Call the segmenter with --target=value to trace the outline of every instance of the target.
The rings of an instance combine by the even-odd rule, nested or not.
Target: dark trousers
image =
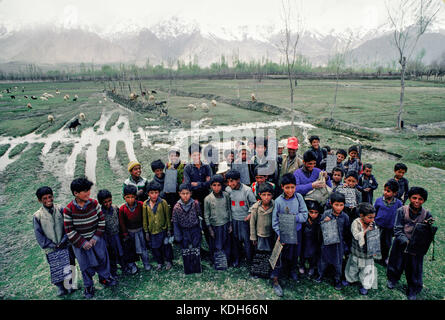
[[[220,226],[212,226],[215,236],[214,238],[210,237],[210,259],[214,264],[214,253],[219,250],[223,250],[228,260],[231,252],[231,236],[228,231],[230,223],[230,221],[224,225]]]
[[[200,206],[201,216],[201,224],[204,235],[204,237],[209,248],[210,248],[210,235],[207,224],[206,223],[204,217],[204,200],[208,193],[207,191],[199,191],[197,190],[192,192],[192,198],[196,200],[198,200]],[[202,253],[201,252],[201,257],[203,257]]]
[[[233,261],[235,263],[239,263],[241,259],[243,250],[248,263],[252,263],[253,253],[253,246],[250,240],[250,226],[248,221],[238,221],[232,220],[233,226],[232,238],[231,236],[232,246],[231,244]],[[236,228],[235,223],[240,224],[239,228]]]
[[[271,277],[278,277],[283,274],[283,271],[286,267],[291,273],[295,272],[298,265],[298,255],[299,249],[297,244],[285,244],[281,252],[274,269],[271,274]]]
[[[393,229],[391,229],[380,227],[380,236],[381,250],[382,260],[384,261],[388,258],[389,254],[389,251],[392,243],[393,237],[394,234]]]
[[[83,271],[82,270],[82,274],[83,282],[85,287],[90,287],[94,285],[93,276],[97,273],[98,273],[99,279],[109,279],[111,274],[110,273],[110,268],[109,261],[107,258],[107,263],[102,263],[104,264],[94,267],[90,267]]]
[[[352,208],[349,208],[345,207],[343,211],[348,215],[349,219],[349,226],[350,226],[355,219],[359,217],[359,216],[356,209],[358,209],[356,207]],[[345,231],[344,240],[345,244],[346,242],[347,249],[345,253],[348,255],[349,252],[351,247],[352,241],[352,234],[351,229],[352,228],[348,227],[346,233]]]
[[[152,248],[152,252],[155,259],[157,263],[161,265],[166,261],[172,263],[173,257],[173,250],[171,244],[166,244],[168,245],[163,244],[158,248]]]
[[[320,276],[322,277],[325,273],[329,265],[331,265],[334,267],[335,273],[334,278],[336,282],[341,280],[342,274],[342,263],[334,264],[330,264],[325,261],[322,259],[320,259],[318,267],[318,271]]]
[[[407,291],[407,295],[413,294],[417,294],[421,292],[423,285],[423,255],[412,255],[408,253],[404,253],[405,247],[406,249],[406,244],[400,244],[400,241],[394,240],[392,249],[391,250],[389,258],[389,262],[387,268],[387,274],[388,280],[395,283],[395,282],[399,281],[404,270],[408,286]]]

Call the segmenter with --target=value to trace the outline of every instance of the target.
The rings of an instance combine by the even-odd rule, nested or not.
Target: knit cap
[[[134,167],[138,165],[141,166],[141,164],[139,162],[135,161],[130,161],[128,164],[128,171],[131,172]]]

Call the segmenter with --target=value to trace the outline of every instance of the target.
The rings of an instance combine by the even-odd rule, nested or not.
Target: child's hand
[[[257,240],[252,240],[253,247],[254,245],[256,248],[257,244]]]
[[[85,250],[88,250],[92,248],[92,246],[89,241],[86,241],[83,246],[84,251]]]
[[[330,221],[332,219],[329,217],[327,217],[323,220],[326,222]]]
[[[146,239],[146,241],[150,241],[150,238],[149,233],[146,233],[145,237]]]
[[[198,182],[193,182],[192,181],[191,186],[196,186],[194,187],[198,186]]]
[[[95,246],[97,241],[95,239],[91,239],[90,242],[91,246]]]
[[[229,225],[228,232],[231,233],[232,233],[232,225]]]
[[[249,221],[251,217],[251,214],[247,215],[244,219],[244,221]]]
[[[280,237],[279,235],[277,239],[284,247],[285,243],[281,243],[280,238]]]
[[[365,192],[369,192],[371,189],[372,188],[368,188],[364,189]]]
[[[215,238],[215,234],[212,228],[209,226],[209,233],[212,238]]]

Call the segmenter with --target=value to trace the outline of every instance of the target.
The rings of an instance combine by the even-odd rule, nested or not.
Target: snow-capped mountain
[[[13,62],[22,63],[49,64],[91,62],[98,64],[115,63],[135,63],[143,66],[148,58],[151,64],[180,60],[185,62],[196,61],[203,67],[220,60],[222,54],[230,65],[235,55],[244,61],[269,59],[278,63],[283,57],[279,49],[282,37],[280,27],[267,22],[256,26],[235,26],[231,29],[215,25],[203,25],[196,21],[186,21],[175,16],[158,22],[149,27],[145,27],[130,19],[114,25],[100,26],[82,26],[70,24],[10,29],[7,25],[0,25],[0,64]],[[330,57],[347,47],[351,50],[355,63],[369,65],[370,61],[384,64],[398,59],[390,42],[391,33],[388,25],[374,29],[318,30],[305,30],[298,45],[299,52],[309,59],[313,65],[325,65]],[[418,50],[425,49],[424,63],[429,63],[440,57],[445,50],[445,30],[436,28],[424,36],[418,44]]]

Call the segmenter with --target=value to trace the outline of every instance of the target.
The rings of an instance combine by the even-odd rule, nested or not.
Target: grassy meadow
[[[144,178],[153,178],[149,163],[159,158],[166,162],[166,148],[148,148],[138,129],[147,130],[157,125],[157,117],[147,112],[130,111],[103,97],[104,82],[39,83],[0,83],[0,91],[15,85],[19,88],[14,101],[5,92],[0,99],[0,163],[7,164],[0,172],[0,263],[0,299],[56,299],[56,289],[50,282],[49,268],[43,253],[35,239],[32,226],[32,214],[40,207],[34,193],[39,186],[50,185],[55,192],[55,201],[63,206],[73,199],[68,187],[72,178],[93,172],[96,178],[92,196],[102,187],[112,191],[114,205],[122,204],[122,183],[127,176],[126,165],[131,156],[124,142],[132,137],[134,154],[142,164]],[[406,124],[419,126],[418,130],[408,129],[401,132],[394,129],[400,89],[398,81],[340,81],[334,119],[370,128],[379,134],[379,139],[372,140],[321,127],[310,129],[295,127],[295,133],[300,141],[300,155],[309,147],[303,136],[318,134],[321,138],[321,146],[328,145],[333,149],[347,148],[358,140],[364,146],[363,161],[373,163],[373,173],[380,185],[373,198],[381,197],[384,182],[392,177],[395,162],[404,162],[408,167],[407,177],[411,185],[423,186],[430,192],[425,207],[431,211],[439,228],[436,235],[435,260],[431,261],[432,247],[424,259],[424,288],[418,299],[443,300],[445,296],[445,220],[443,195],[445,176],[445,84],[408,81],[406,91],[406,110],[404,117]],[[180,251],[175,246],[173,270],[167,271],[143,271],[142,262],[137,262],[140,269],[137,275],[120,275],[118,286],[112,289],[104,288],[96,281],[96,299],[277,299],[268,280],[250,278],[246,265],[223,272],[213,270],[207,260],[203,260],[203,274],[184,275]],[[156,101],[168,100],[169,115],[182,121],[185,131],[192,121],[207,118],[209,126],[239,124],[253,122],[290,121],[286,114],[274,116],[219,103],[213,108],[209,100],[169,95],[158,88],[168,88],[169,81],[143,81],[143,88],[157,89]],[[255,93],[257,100],[281,107],[289,107],[288,81],[284,80],[177,80],[172,83],[174,89],[187,92],[213,94],[230,98],[250,99],[250,94]],[[385,269],[377,264],[379,290],[371,290],[367,296],[359,296],[357,284],[336,292],[329,281],[317,284],[304,276],[298,284],[286,278],[281,282],[284,292],[284,299],[375,300],[404,300],[406,282],[403,276],[398,287],[393,290],[387,289]],[[335,89],[335,81],[302,80],[298,82],[293,108],[301,114],[300,120],[310,124],[323,117],[329,117]],[[66,127],[81,112],[85,113],[86,119],[76,132],[70,133]],[[283,139],[293,134],[291,126],[279,126],[276,137]],[[205,101],[210,107],[209,112],[187,110],[187,105],[192,103],[198,106]],[[24,95],[40,97],[45,91],[56,96],[47,101],[25,99]],[[63,299],[84,299],[80,290]],[[95,166],[91,172],[91,148],[96,148]],[[56,120],[51,125],[47,118],[50,113]],[[114,157],[108,154],[114,146],[117,152]],[[62,100],[65,93],[70,95],[69,101]],[[71,101],[76,93],[80,98],[76,101]],[[28,101],[33,105],[30,111],[26,106]],[[169,132],[169,126],[158,128]],[[131,87],[139,88],[135,81]],[[430,127],[421,126],[432,122]],[[60,95],[55,94],[56,89],[60,90]],[[159,139],[153,135],[149,139]]]

